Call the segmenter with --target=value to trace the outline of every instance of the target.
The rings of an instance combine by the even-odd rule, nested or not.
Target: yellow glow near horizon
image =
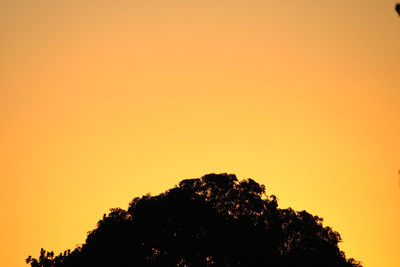
[[[182,179],[198,177],[211,172],[235,173],[239,179],[252,178],[266,186],[268,194],[277,194],[280,206],[308,211],[325,219],[325,223],[340,233],[344,242],[340,245],[347,255],[363,262],[365,266],[400,266],[398,255],[400,234],[400,196],[397,173],[400,166],[400,85],[400,20],[393,9],[395,2],[386,0],[325,2],[308,0],[294,3],[288,1],[177,1],[48,1],[2,1],[0,24],[0,199],[2,204],[1,221],[0,266],[23,266],[27,255],[38,256],[41,247],[58,252],[84,242],[86,234],[110,207],[126,208],[131,199],[149,192],[156,194],[170,188]]]

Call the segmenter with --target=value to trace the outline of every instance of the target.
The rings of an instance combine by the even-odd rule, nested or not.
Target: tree
[[[68,250],[57,256],[42,249],[38,260],[30,256],[25,260],[33,267],[41,266],[45,267],[90,266],[266,266],[361,266],[361,264],[353,259],[347,259],[337,246],[341,240],[340,235],[329,227],[323,227],[321,218],[313,216],[305,211],[298,212],[291,209],[279,209],[276,197],[265,193],[265,187],[250,179],[239,181],[234,174],[209,174],[197,179],[182,180],[179,185],[157,196],[146,195],[140,198],[134,198],[126,211],[119,208],[113,209],[99,221],[96,228],[89,232],[85,243],[72,251]]]

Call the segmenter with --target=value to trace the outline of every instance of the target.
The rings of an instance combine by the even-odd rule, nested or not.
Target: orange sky
[[[400,230],[400,192],[397,175],[400,164],[400,21],[394,10],[395,1],[384,0],[366,1],[284,1],[238,0],[166,1],[152,0],[84,1],[2,0],[0,11],[0,197],[1,204],[0,233],[0,266],[23,266],[27,255],[38,256],[41,247],[58,252],[84,242],[86,234],[110,207],[126,207],[132,198],[150,192],[156,194],[170,188],[184,178],[199,177],[210,172],[237,173],[239,180],[250,177],[266,185],[268,193],[278,195],[280,206],[308,211],[325,219],[325,223],[340,232],[344,241],[341,246],[348,256],[361,260],[367,267],[400,266],[399,250]]]

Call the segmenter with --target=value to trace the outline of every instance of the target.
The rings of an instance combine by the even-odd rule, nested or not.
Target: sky
[[[266,186],[267,192],[278,197],[280,207],[306,211],[324,218],[324,222],[342,235],[341,249],[368,267],[399,266],[400,214],[400,193],[398,172],[400,168],[400,18],[394,11],[395,1],[384,0],[290,1],[232,0],[204,1],[118,0],[54,1],[0,0],[0,233],[0,266],[23,267],[27,255],[38,256],[42,247],[57,253],[83,243],[87,233],[110,207],[126,208],[133,198],[148,193],[157,194],[177,185],[181,179],[199,177],[208,173],[234,173],[241,179],[252,178]]]

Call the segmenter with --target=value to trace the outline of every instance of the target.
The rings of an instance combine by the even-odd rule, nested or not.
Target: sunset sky
[[[386,0],[287,1],[275,0],[204,0],[200,1],[182,0],[75,0],[71,1],[29,0],[1,0],[0,8],[0,266],[23,267],[27,255],[38,256],[41,248],[59,252],[85,242],[86,234],[111,207],[126,208],[133,197],[148,193],[157,194],[172,187],[182,179],[199,177],[207,173],[235,173],[239,179],[252,178],[266,186],[268,194],[276,194],[281,208],[292,207],[324,218],[324,223],[340,233],[343,239],[340,247],[347,255],[363,262],[365,267],[400,266],[400,193],[398,172],[400,168],[400,18],[393,9],[396,1]]]

